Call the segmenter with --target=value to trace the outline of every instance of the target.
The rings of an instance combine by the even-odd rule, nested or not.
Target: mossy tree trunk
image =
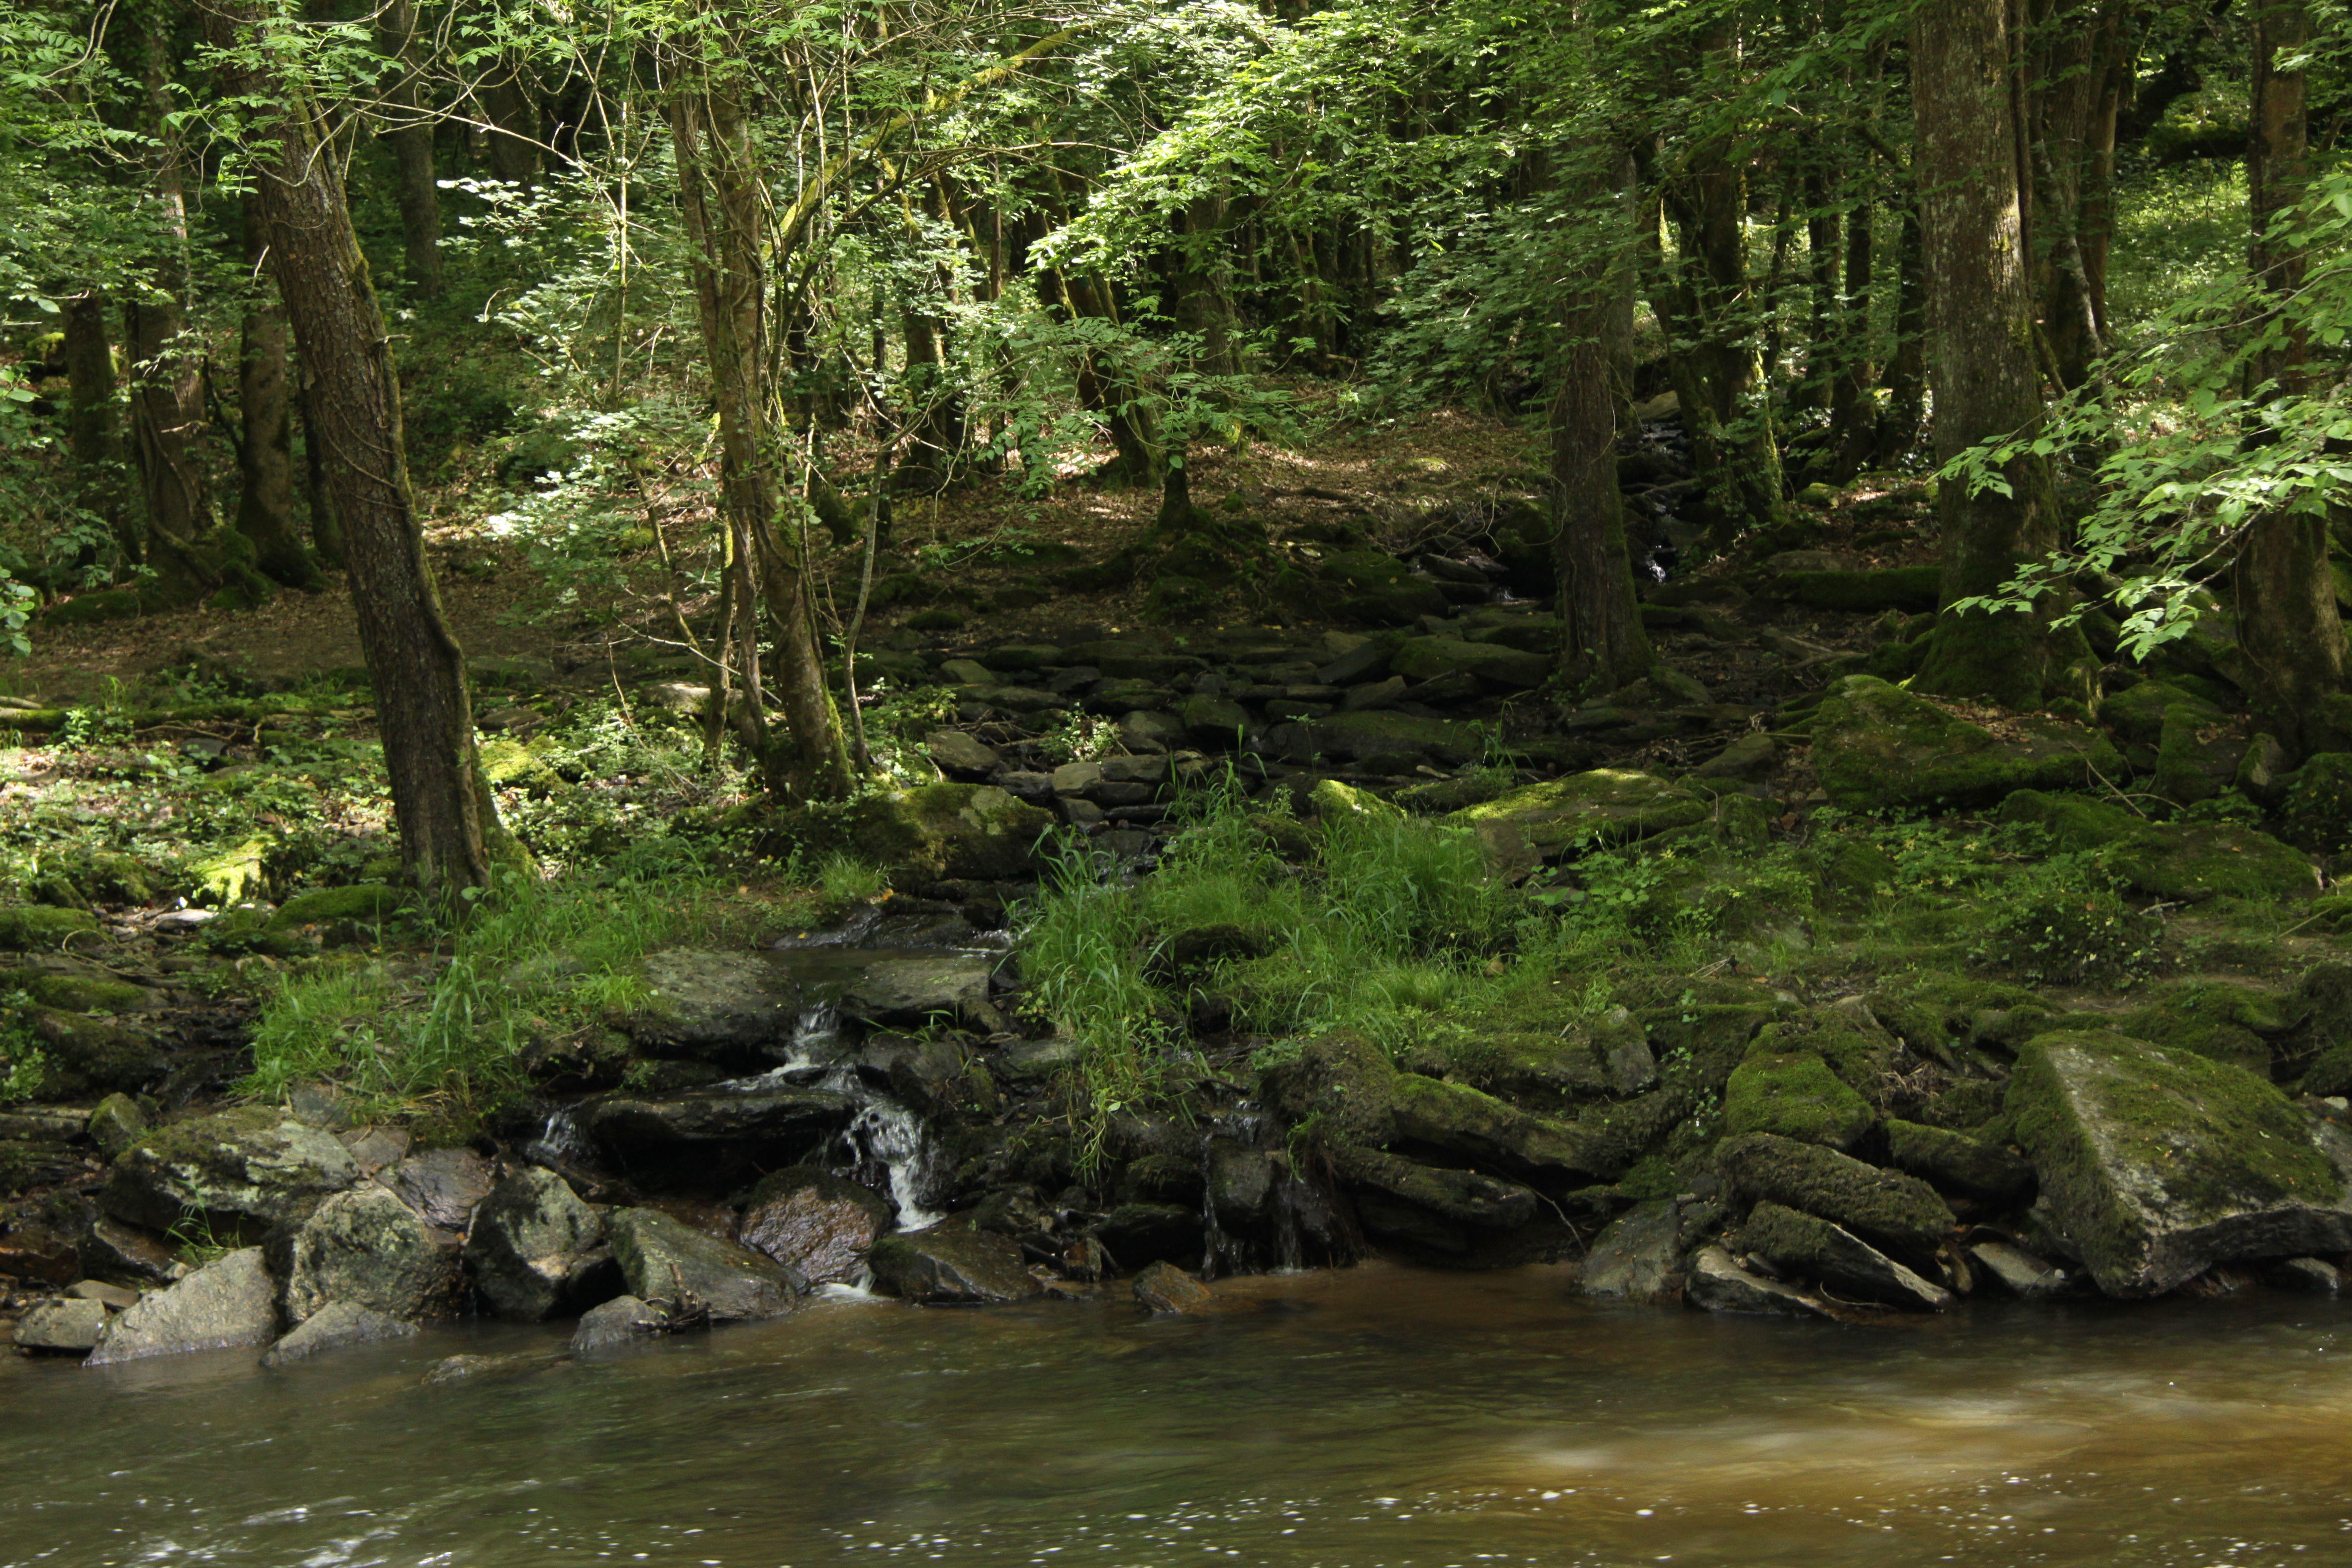
[[[283,306],[271,284],[257,277],[243,316],[238,375],[241,437],[237,452],[241,489],[235,526],[251,545],[257,568],[278,583],[305,588],[318,585],[319,571],[303,544],[294,521],[289,405],[288,392],[288,326]],[[257,196],[245,198],[245,225],[248,260],[258,268],[265,253]]]
[[[270,262],[310,377],[327,482],[343,533],[361,638],[373,681],[404,868],[418,888],[444,896],[487,883],[501,837],[477,754],[463,655],[443,613],[427,563],[405,457],[400,395],[386,324],[345,203],[342,173],[325,115],[306,85],[281,65],[260,0],[216,0],[205,17],[211,41],[226,53],[221,73],[229,91],[261,100],[254,184]]]

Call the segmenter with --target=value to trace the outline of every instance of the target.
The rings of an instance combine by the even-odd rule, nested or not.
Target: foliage
[[[2124,897],[2121,883],[2091,854],[2057,855],[2012,879],[2002,890],[1969,953],[1974,963],[2033,984],[2126,988],[2153,973],[2160,961],[2164,925],[2160,914],[2135,909]]]

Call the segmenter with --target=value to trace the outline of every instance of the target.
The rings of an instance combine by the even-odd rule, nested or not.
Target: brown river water
[[[0,1363],[0,1567],[153,1564],[788,1568],[897,1564],[1438,1568],[1491,1563],[1872,1566],[2352,1564],[2352,1305],[2281,1295],[2123,1306],[1971,1304],[1944,1318],[1876,1330],[1595,1305],[1569,1297],[1557,1269],[1452,1276],[1370,1264],[1352,1270],[1230,1282],[1231,1310],[1212,1318],[1144,1320],[1128,1305],[1055,1303],[968,1312],[835,1300],[785,1321],[677,1339],[589,1362],[562,1359],[564,1329],[457,1328],[262,1373],[246,1352],[90,1371],[55,1362]],[[422,1373],[456,1352],[535,1354],[519,1369],[427,1387]]]

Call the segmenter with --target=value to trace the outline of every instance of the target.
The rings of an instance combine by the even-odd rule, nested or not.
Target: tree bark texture
[[[154,258],[152,281],[125,306],[126,342],[131,362],[133,454],[141,497],[144,562],[155,571],[152,597],[167,604],[189,603],[218,580],[199,551],[214,523],[205,470],[192,447],[205,427],[202,352],[184,332],[188,261],[184,156],[180,136],[172,127],[170,13],[154,16],[145,39],[143,121],[153,153],[154,194],[168,248]]]
[[[138,563],[139,536],[126,497],[116,396],[117,377],[108,321],[108,299],[95,289],[68,301],[65,307],[64,348],[68,386],[68,447],[74,460],[76,504],[105,522],[126,565]],[[85,565],[98,558],[95,545],[83,552]]]
[[[256,0],[213,0],[205,23],[214,44],[235,53],[224,70],[233,92],[267,96],[274,113],[263,125],[254,183],[271,265],[312,386],[313,430],[344,541],[361,639],[372,678],[404,868],[419,888],[441,895],[488,883],[497,821],[478,764],[463,654],[443,612],[427,563],[404,451],[400,395],[385,321],[350,217],[323,115],[303,85],[256,62],[268,26]]]
[[[283,307],[272,285],[257,278],[242,320],[238,383],[241,437],[238,449],[240,490],[236,527],[253,548],[255,567],[276,582],[297,587],[316,586],[320,577],[294,524],[289,405],[288,394],[288,328]],[[256,197],[245,198],[248,258],[257,265],[264,260],[261,217]]]
[[[383,95],[385,110],[394,121],[384,134],[394,153],[396,174],[395,190],[403,233],[404,268],[410,289],[418,299],[436,299],[444,289],[439,244],[441,226],[434,153],[435,127],[425,114],[409,56],[416,28],[415,0],[388,0],[378,18],[378,48],[401,66],[401,75]]]
[[[2033,148],[2031,231],[2035,240],[2034,288],[2060,378],[2067,387],[2080,386],[2103,352],[2105,329],[2105,270],[2117,113],[2128,79],[2123,0],[2034,0],[2026,109]]]
[[[1945,464],[1985,438],[2032,436],[2042,417],[2033,312],[2024,242],[2010,35],[2003,0],[1927,0],[1914,26],[1912,80],[1937,460]],[[1942,599],[1998,593],[2025,561],[2053,550],[2059,539],[2054,490],[2045,460],[2022,455],[2004,467],[2008,495],[1948,479],[1939,488],[1937,511],[1943,542]],[[1916,686],[1927,692],[1991,699],[2015,708],[2038,703],[2048,681],[2050,651],[2044,619],[2033,614],[1945,611]]]

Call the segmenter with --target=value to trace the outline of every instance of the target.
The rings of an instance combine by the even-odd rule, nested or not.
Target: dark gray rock
[[[704,1313],[714,1322],[774,1318],[796,1310],[806,1285],[776,1260],[732,1242],[696,1230],[667,1214],[650,1208],[616,1209],[607,1221],[614,1252],[630,1292],[645,1300],[661,1303],[677,1317]]]
[[[248,1108],[175,1122],[147,1134],[115,1159],[100,1199],[105,1211],[121,1220],[165,1232],[193,1214],[199,1215],[215,1233],[257,1238],[273,1227],[297,1222],[327,1195],[348,1188],[360,1178],[356,1163],[332,1135],[263,1108]]]
[[[1131,1203],[1118,1205],[1094,1226],[1091,1235],[1117,1268],[1136,1271],[1154,1261],[1200,1263],[1203,1250],[1203,1226],[1198,1211],[1182,1205],[1162,1203]]]
[[[229,1252],[165,1289],[150,1295],[115,1319],[85,1364],[101,1365],[175,1353],[265,1344],[278,1336],[277,1289],[258,1247]]]
[[[2032,1165],[2011,1150],[1950,1131],[1890,1118],[1885,1124],[1890,1161],[1896,1167],[1926,1180],[1941,1191],[1998,1209],[2011,1206],[2031,1197],[2035,1176]]]
[[[1530,1189],[1472,1172],[1422,1164],[1385,1152],[1345,1146],[1331,1151],[1332,1164],[1353,1197],[1365,1227],[1391,1239],[1442,1252],[1457,1253],[1468,1250],[1474,1234],[1514,1230],[1535,1218],[1538,1202]]]
[[[1643,1201],[1615,1218],[1596,1238],[1579,1275],[1578,1289],[1585,1295],[1604,1299],[1644,1301],[1671,1300],[1679,1295],[1683,1288],[1682,1239],[1678,1201],[1670,1198]]]
[[[1954,1219],[1941,1197],[1917,1178],[1877,1169],[1835,1151],[1766,1133],[1755,1133],[1726,1140],[1717,1150],[1718,1167],[1735,1190],[1747,1199],[1770,1202],[1828,1220],[1902,1258],[1926,1265],[1950,1237]]]
[[[610,1262],[602,1219],[559,1176],[544,1169],[522,1168],[507,1173],[478,1209],[463,1261],[478,1294],[493,1314],[533,1322],[583,1304],[582,1298],[594,1291],[599,1274],[610,1276]]]
[[[680,949],[654,952],[644,961],[643,976],[652,994],[625,1027],[632,1038],[648,1047],[706,1059],[747,1065],[776,1058],[788,1048],[805,1001],[802,986],[782,965],[754,953]]]
[[[997,959],[989,953],[955,952],[874,960],[854,979],[838,1005],[843,1015],[877,1023],[920,1026],[945,1018],[991,1031],[1002,1025],[1002,1018],[989,1000],[991,974]]]
[[[20,1350],[47,1352],[88,1352],[98,1344],[107,1327],[108,1310],[101,1301],[60,1296],[36,1302],[16,1323],[12,1342]]]
[[[1827,1318],[1832,1315],[1826,1303],[1795,1288],[1749,1271],[1720,1246],[1703,1247],[1692,1258],[1685,1289],[1686,1300],[1712,1311]]]
[[[664,1332],[669,1325],[668,1314],[634,1295],[623,1295],[593,1308],[582,1315],[569,1346],[576,1353],[589,1353],[638,1342]]]
[[[1239,1228],[1255,1223],[1265,1215],[1274,1186],[1276,1172],[1272,1152],[1226,1138],[1212,1138],[1206,1150],[1206,1176],[1209,1200],[1221,1225]]]
[[[261,1359],[265,1368],[285,1365],[324,1352],[360,1344],[415,1336],[421,1331],[415,1322],[382,1313],[351,1301],[334,1301],[320,1309],[276,1343]]]
[[[947,772],[974,774],[986,774],[1002,764],[1001,754],[966,731],[943,728],[933,732],[924,742],[926,752],[934,763]]]
[[[876,1244],[868,1258],[877,1289],[908,1300],[929,1304],[977,1304],[1024,1300],[1040,1295],[1043,1289],[1024,1267],[1019,1247],[1007,1237],[945,1223],[923,1231],[889,1236]]]
[[[301,1324],[333,1302],[341,1302],[401,1320],[415,1320],[447,1310],[460,1284],[457,1238],[453,1233],[434,1228],[389,1190],[366,1185],[328,1197],[283,1246],[278,1268],[284,1280],[283,1309],[288,1323]]]
[[[584,1104],[580,1110],[581,1126],[596,1144],[630,1168],[645,1162],[686,1159],[701,1164],[721,1151],[757,1164],[774,1165],[793,1163],[845,1129],[857,1108],[845,1097],[826,1091],[761,1083],[660,1096],[611,1095]]]
[[[1830,1222],[1769,1202],[1758,1204],[1741,1228],[1740,1244],[1783,1272],[1814,1279],[1835,1293],[1911,1309],[1940,1310],[1949,1304],[1950,1294]]]
[[[853,1283],[864,1273],[866,1255],[891,1225],[888,1203],[873,1191],[814,1167],[796,1167],[772,1173],[757,1185],[743,1214],[738,1235],[742,1243],[776,1260],[811,1284]]]
[[[431,1226],[463,1233],[475,1210],[488,1196],[495,1181],[488,1163],[469,1148],[446,1148],[428,1151],[402,1160],[391,1169],[388,1187]]]
[[[2305,1257],[2285,1259],[2272,1266],[2265,1275],[2269,1282],[2282,1289],[2331,1296],[2339,1294],[2343,1284],[2342,1270],[2335,1264],[2320,1258]]]

